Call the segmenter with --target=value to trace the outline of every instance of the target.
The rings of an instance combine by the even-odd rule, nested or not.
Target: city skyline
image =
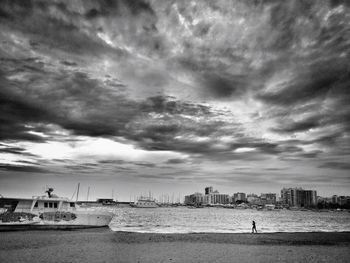
[[[90,186],[90,198],[114,197],[127,201],[133,196],[150,191],[156,196],[166,193],[184,194],[199,191],[210,185],[223,192],[229,191],[251,193],[278,192],[284,187],[300,187],[317,190],[319,196],[349,195],[350,183],[350,95],[349,91],[350,79],[350,5],[342,1],[316,1],[308,3],[303,1],[177,1],[171,2],[158,0],[142,1],[14,1],[0,2],[0,195],[23,197],[42,194],[46,186],[54,187],[57,194],[70,197],[79,182],[84,196]]]

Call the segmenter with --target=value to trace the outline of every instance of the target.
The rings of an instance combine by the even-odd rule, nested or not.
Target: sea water
[[[320,231],[329,232],[350,231],[350,212],[331,212],[301,211],[279,210],[265,211],[250,209],[239,210],[237,209],[215,208],[214,207],[191,209],[183,207],[159,208],[117,208],[113,209],[114,217],[110,224],[110,228],[114,231],[123,231],[147,233],[247,233],[251,232],[252,220],[255,221],[258,232],[268,233],[275,232],[315,232]]]

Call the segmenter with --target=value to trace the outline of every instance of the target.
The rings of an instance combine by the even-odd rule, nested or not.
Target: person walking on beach
[[[256,234],[257,232],[255,221],[252,221],[252,233],[254,233],[254,229]]]

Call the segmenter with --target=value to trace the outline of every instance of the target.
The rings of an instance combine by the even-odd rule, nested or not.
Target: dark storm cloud
[[[349,131],[349,86],[350,82],[349,67],[349,54],[350,40],[344,36],[350,36],[350,29],[348,25],[349,18],[344,16],[347,11],[343,9],[327,9],[328,13],[320,17],[310,12],[319,6],[311,3],[305,9],[298,11],[297,16],[291,17],[294,11],[289,9],[291,6],[295,8],[303,4],[298,1],[296,6],[290,5],[283,5],[274,9],[275,16],[270,22],[281,32],[285,32],[288,36],[282,42],[278,43],[278,48],[290,49],[290,44],[295,45],[302,40],[299,33],[304,31],[297,26],[295,18],[311,15],[312,35],[310,35],[312,41],[303,51],[303,56],[294,56],[298,53],[297,49],[294,53],[283,53],[289,56],[288,62],[281,64],[282,69],[287,66],[293,77],[284,81],[275,89],[262,90],[257,93],[256,97],[272,108],[271,116],[275,115],[278,126],[270,129],[274,132],[284,134],[291,134],[305,132],[314,129],[322,130],[329,127],[333,130],[332,134],[319,134],[311,139],[306,139],[300,144],[320,143],[328,146],[345,143],[343,136]],[[331,7],[348,8],[340,3]],[[314,153],[304,154],[304,157],[313,157]],[[327,23],[322,23],[323,19],[327,19]],[[326,8],[326,4],[321,7]]]
[[[145,162],[133,162],[134,165],[146,167],[151,168],[155,167],[157,166],[153,163]]]
[[[158,96],[150,97],[145,100],[145,102],[142,102],[140,106],[140,110],[144,112],[166,113],[173,114],[186,114],[195,116],[200,115],[211,115],[210,107],[199,104],[196,104],[187,102],[177,101],[174,97],[168,96]]]
[[[232,97],[240,97],[246,92],[247,83],[243,76],[226,76],[218,75],[208,74],[203,77],[203,84],[206,88],[206,91],[215,98],[220,98],[222,99]]]
[[[314,116],[316,117],[311,117],[297,122],[293,122],[295,121],[289,119],[285,120],[285,124],[280,125],[280,127],[271,129],[272,131],[280,133],[289,133],[305,131],[309,130],[309,129],[318,127],[322,125],[320,120],[322,119],[322,116]]]
[[[99,163],[104,164],[124,164],[127,162],[123,160],[100,160]]]
[[[185,163],[188,161],[185,159],[170,159],[165,162],[167,164],[180,164]]]
[[[6,153],[21,154],[26,150],[25,149],[20,147],[13,147],[2,144],[0,144],[0,152]]]
[[[141,162],[137,161],[133,162],[134,161],[115,160],[102,160],[97,163],[102,164],[119,165],[131,165],[145,167],[151,168],[156,167],[156,164],[149,162]]]
[[[32,156],[34,157],[35,155],[28,152],[27,153],[27,149],[20,147],[16,147],[3,144],[0,143],[0,153],[7,153],[19,155],[28,156]]]
[[[72,66],[73,67],[79,65],[77,63],[68,61],[61,61],[61,65],[62,64],[66,66]]]
[[[262,100],[268,103],[280,105],[292,105],[306,102],[313,99],[325,99],[326,94],[332,96],[332,91],[336,92],[336,98],[339,94],[343,94],[348,97],[349,95],[347,87],[350,82],[349,69],[349,64],[348,59],[335,58],[327,59],[327,65],[324,60],[308,66],[302,72],[298,73],[293,82],[287,84],[285,88],[277,92],[267,93],[259,95]],[[330,63],[333,67],[328,67]]]
[[[7,139],[36,141],[40,142],[45,140],[43,138],[37,135],[29,133],[31,130],[27,124],[33,122],[45,122],[53,118],[55,115],[48,111],[46,104],[33,100],[29,97],[18,91],[18,86],[21,84],[17,81],[11,81],[7,78],[12,75],[27,73],[31,74],[31,81],[28,83],[24,83],[24,85],[30,85],[30,82],[43,76],[42,63],[34,58],[30,59],[1,59],[0,74],[0,109],[1,113],[0,118],[2,124],[0,127],[0,139]]]
[[[66,168],[70,170],[80,171],[84,171],[88,169],[93,169],[93,167],[84,165],[65,165],[64,168]]]
[[[288,169],[286,168],[266,168],[263,170],[270,171],[280,171]]]
[[[116,57],[126,55],[125,50],[116,46],[112,47],[104,42],[98,35],[100,33],[111,33],[112,38],[121,35],[132,45],[142,49],[144,45],[158,50],[162,47],[162,40],[157,38],[156,19],[153,9],[149,3],[141,0],[133,1],[120,0],[118,1],[84,1],[84,3],[73,1],[58,1],[54,2],[38,1],[3,1],[0,10],[2,22],[13,29],[21,31],[32,38],[31,43],[36,43],[40,45],[48,45],[52,48],[58,49],[65,52],[77,54],[84,54],[90,56],[100,56],[106,53]],[[34,44],[31,48],[37,48]]]
[[[21,31],[34,38],[31,42],[40,45],[44,44],[65,51],[73,52],[77,54],[89,53],[89,55],[100,55],[98,54],[112,51],[112,49],[104,43],[96,35],[81,31],[84,21],[85,15],[80,12],[87,8],[79,8],[78,3],[61,1],[56,2],[36,1],[27,0],[29,1],[3,1],[0,7],[0,12],[4,15],[0,18],[5,25],[9,25],[13,29]],[[112,4],[118,2],[112,1],[109,3],[101,1],[96,3],[92,2],[91,5],[101,6],[102,9],[107,8],[113,13],[113,7],[119,6]],[[92,24],[85,28],[93,32],[98,32],[99,28],[95,28]],[[138,10],[138,5],[129,4],[129,10]],[[114,49],[113,54],[123,55],[122,51]],[[119,1],[122,2],[129,2],[127,1]]]
[[[75,135],[120,140],[149,151],[172,151],[187,157],[166,160],[168,174],[141,175],[145,178],[180,178],[194,181],[200,177],[201,171],[195,171],[194,162],[204,166],[207,161],[218,162],[218,170],[229,166],[233,170],[246,161],[252,164],[252,172],[241,173],[236,177],[222,178],[221,171],[207,178],[213,182],[234,183],[236,179],[249,184],[271,182],[269,173],[283,174],[286,170],[274,167],[259,170],[259,165],[268,161],[287,162],[297,161],[301,168],[306,162],[312,168],[317,168],[322,160],[335,160],[328,155],[336,154],[348,158],[349,106],[349,70],[350,30],[349,5],[343,1],[287,1],[192,1],[120,1],[3,1],[0,5],[0,59],[0,140],[50,142],[54,140],[74,145]],[[153,162],[116,160],[110,155],[95,163],[100,170],[136,173],[141,170],[153,171],[162,168]],[[78,172],[95,167],[64,160],[52,160],[54,164]],[[10,146],[1,148],[0,152],[21,155],[28,149]],[[40,169],[35,166],[5,166],[1,170],[26,171]],[[342,162],[325,162],[319,168],[344,170]],[[299,181],[299,177],[290,175],[290,180]]]
[[[102,16],[120,15],[124,10],[122,9],[126,8],[130,10],[132,14],[136,16],[143,12],[147,12],[151,14],[153,14],[154,13],[152,7],[145,1],[141,0],[131,1],[125,0],[121,0],[113,1],[108,0],[104,1],[99,1],[98,6],[89,10],[85,13],[85,16],[90,19],[94,19]]]
[[[100,136],[117,135],[124,125],[137,114],[137,103],[127,99],[121,95],[115,95],[111,94],[112,100],[107,96],[106,92],[112,93],[98,81],[81,72],[54,72],[46,71],[36,65],[40,62],[21,60],[14,60],[8,61],[4,60],[1,67],[3,68],[0,95],[1,121],[6,125],[2,125],[0,129],[0,137],[3,139],[16,139],[21,140],[44,141],[42,137],[29,133],[34,129],[27,125],[33,123],[50,123],[57,124],[64,128],[71,130],[76,134],[94,136]],[[8,81],[7,77],[14,74],[25,74],[29,77],[24,80]],[[22,91],[15,93],[9,87],[16,87]],[[16,72],[11,71],[11,67],[16,68]],[[74,114],[78,114],[79,118],[74,117]],[[36,89],[37,86],[41,86],[41,89]]]
[[[0,164],[0,170],[7,171],[25,172],[32,173],[47,173],[48,171],[48,170],[35,166],[19,166],[21,165]]]
[[[348,140],[346,136],[346,133],[341,129],[339,129],[340,131],[333,132],[329,134],[322,136],[320,136],[310,141],[303,142],[306,144],[315,143],[317,143],[322,144],[327,146],[334,147],[336,144],[339,148],[340,144],[339,142],[343,142],[343,140],[346,146],[348,144]]]
[[[346,170],[350,170],[350,165],[349,163],[339,162],[326,162],[319,166],[320,168],[337,169]]]
[[[168,174],[157,175],[143,174],[141,175],[139,175],[139,177],[149,179],[160,179],[173,180],[176,178],[172,176],[171,175],[173,174],[168,175]]]
[[[0,120],[2,124],[0,127],[0,138],[4,140],[5,139],[27,140],[34,141],[43,141],[42,137],[32,134],[28,133],[31,129],[24,124],[30,122],[34,122],[46,120],[50,119],[50,113],[46,112],[44,108],[39,105],[32,104],[24,98],[17,97],[9,92],[4,94],[2,89],[0,92],[0,112],[1,110]]]
[[[22,93],[13,93],[6,89],[2,90],[5,96],[10,99],[3,99],[3,113],[2,118],[7,120],[7,131],[2,131],[1,135],[3,139],[11,139],[43,140],[43,138],[29,133],[33,131],[47,133],[47,127],[41,123],[55,124],[69,130],[74,134],[97,137],[102,136],[123,136],[138,142],[147,149],[178,150],[197,152],[203,147],[209,151],[211,144],[180,142],[184,147],[174,146],[179,142],[173,140],[175,135],[188,134],[194,134],[198,136],[211,135],[216,131],[218,126],[225,126],[224,122],[209,122],[205,124],[195,123],[191,120],[185,119],[182,115],[207,118],[219,114],[211,111],[210,107],[188,102],[182,102],[166,96],[150,97],[143,101],[130,100],[123,95],[110,90],[111,83],[103,83],[90,77],[86,73],[62,71],[56,73],[44,70],[41,63],[39,68],[36,61],[11,60],[4,63],[2,67],[10,66],[20,68],[15,73],[30,76],[25,80],[12,81],[10,85],[15,85],[22,89]],[[162,114],[162,120],[146,121],[152,113]],[[11,76],[13,72],[7,71],[7,75]],[[42,86],[42,89],[35,89],[36,86]],[[5,84],[7,81],[4,75]],[[11,131],[15,128],[15,132]]]
[[[322,151],[318,150],[314,151],[313,151],[306,153],[302,153],[298,155],[299,157],[304,158],[316,158],[322,153],[323,153]]]

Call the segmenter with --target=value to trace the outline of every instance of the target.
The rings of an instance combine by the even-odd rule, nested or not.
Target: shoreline
[[[190,242],[213,243],[225,243],[232,244],[255,245],[324,245],[328,246],[341,245],[350,245],[350,231],[330,232],[319,231],[311,232],[285,232],[257,233],[251,233],[247,232],[243,233],[198,232],[188,233],[146,233],[126,231],[113,231],[107,227],[98,227],[94,228],[48,229],[8,230],[0,231],[0,243],[3,239],[16,239],[20,237],[27,236],[35,240],[39,240],[43,237],[52,236],[56,238],[63,237],[86,236],[105,237],[112,238],[113,242],[126,243],[146,243],[169,242]],[[2,248],[0,244],[0,249]]]
[[[256,234],[248,233],[203,233],[169,234],[123,232],[115,232],[107,228],[92,228],[81,230],[36,230],[5,232],[0,232],[0,262],[130,262],[258,262],[346,262],[350,256],[350,232],[315,232],[261,233]]]
[[[329,246],[338,245],[350,245],[350,231],[338,232],[286,232],[264,233],[204,233],[155,233],[143,233],[120,231],[115,231],[117,239],[120,242],[136,243],[159,242],[196,242],[237,244],[252,245],[325,245]]]

